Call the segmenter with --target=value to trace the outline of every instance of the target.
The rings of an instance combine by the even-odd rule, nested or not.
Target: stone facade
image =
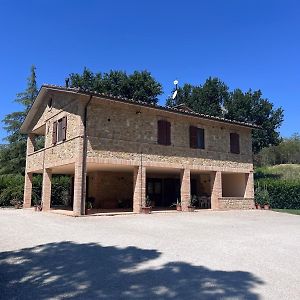
[[[67,89],[44,86],[41,91],[23,126],[23,132],[28,134],[26,169],[24,199],[24,207],[30,207],[33,172],[43,174],[43,204],[46,209],[50,209],[51,187],[51,174],[68,174],[74,177],[73,210],[75,215],[82,215],[85,211],[85,199],[90,197],[95,198],[95,202],[100,207],[112,208],[125,198],[130,200],[134,212],[140,212],[147,195],[146,181],[149,173],[165,174],[169,172],[169,177],[177,176],[180,183],[180,194],[183,211],[187,210],[191,195],[191,179],[201,174],[205,180],[205,194],[211,194],[211,209],[240,208],[251,208],[253,204],[253,171],[251,141],[251,126],[214,119],[204,118],[191,114],[185,114],[180,111],[170,111],[129,101],[125,102],[107,97],[82,93]],[[195,126],[205,129],[205,149],[191,149],[189,143],[189,126]],[[171,145],[166,146],[157,144],[157,123],[160,119],[171,122]],[[53,122],[67,116],[66,140],[52,145]],[[239,191],[239,198],[235,197],[224,198],[223,192],[230,193],[230,179],[238,178],[243,184]],[[240,137],[240,154],[230,153],[230,133],[238,133]],[[34,151],[34,135],[45,135],[45,148],[38,151]],[[204,186],[199,180],[198,186]],[[89,181],[87,186],[86,179],[88,175]],[[226,186],[222,188],[222,180]]]

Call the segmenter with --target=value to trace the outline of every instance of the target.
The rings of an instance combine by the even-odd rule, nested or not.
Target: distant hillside
[[[282,165],[277,165],[273,166],[256,168],[255,173],[255,178],[258,179],[269,178],[285,180],[300,181],[300,164],[280,164]]]
[[[272,166],[266,167],[261,167],[256,169],[256,177],[257,179],[266,178],[270,178],[286,180],[299,180],[300,182],[300,164],[281,164],[279,165]]]

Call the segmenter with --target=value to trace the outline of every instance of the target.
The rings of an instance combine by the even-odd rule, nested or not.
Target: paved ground
[[[93,299],[97,298],[112,299],[136,298],[153,299],[300,299],[300,216],[264,211],[243,211],[184,213],[75,218],[47,213],[40,213],[29,210],[4,210],[0,211],[0,299]]]

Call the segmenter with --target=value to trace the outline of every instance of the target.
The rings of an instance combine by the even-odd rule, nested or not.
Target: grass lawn
[[[287,213],[291,214],[300,215],[300,209],[272,209],[273,211]]]

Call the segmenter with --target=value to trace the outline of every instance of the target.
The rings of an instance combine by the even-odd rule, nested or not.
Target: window
[[[56,142],[61,142],[66,140],[67,121],[67,117],[63,117],[57,121],[53,122],[52,142],[54,144],[58,143]]]
[[[171,123],[167,121],[163,120],[159,120],[158,123],[158,131],[157,140],[158,144],[165,145],[171,145]]]
[[[235,154],[239,154],[240,152],[240,141],[239,134],[235,133],[230,133],[230,152]]]
[[[204,130],[203,128],[199,128],[194,126],[190,126],[190,148],[201,149],[205,149],[205,145]]]

